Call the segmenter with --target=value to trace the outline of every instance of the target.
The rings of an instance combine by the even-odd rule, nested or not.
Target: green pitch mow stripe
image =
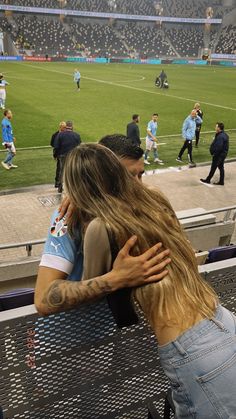
[[[89,77],[83,76],[84,79],[94,81],[100,83],[106,84],[119,87],[130,89],[146,93],[172,98],[185,101],[196,102],[197,100],[196,98],[194,99],[187,98],[179,96],[169,94],[165,94],[158,92],[151,91],[144,89],[118,83]],[[35,66],[30,64],[20,64],[20,65],[29,67],[34,68],[38,70],[45,71],[67,75],[67,76],[71,77],[71,73],[64,72],[56,70],[52,70],[40,67]],[[223,109],[234,111],[236,111],[236,108],[233,108],[220,105],[207,102],[201,100],[201,104],[202,104],[218,108]],[[129,81],[132,82],[132,80]]]

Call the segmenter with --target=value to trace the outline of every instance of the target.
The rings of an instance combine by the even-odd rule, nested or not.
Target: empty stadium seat
[[[3,311],[12,309],[24,306],[30,305],[34,303],[34,289],[30,288],[21,288],[23,289],[18,289],[10,291],[7,292],[0,295],[0,311]]]
[[[208,256],[206,260],[206,263],[212,263],[228,259],[236,257],[236,245],[233,245],[229,246],[219,247],[209,250]]]

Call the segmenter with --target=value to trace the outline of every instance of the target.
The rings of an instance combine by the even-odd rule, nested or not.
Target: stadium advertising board
[[[174,59],[173,61],[172,59],[170,63],[175,64],[182,64],[180,65],[184,64],[197,65],[207,65],[207,61],[205,60],[195,59],[193,60],[189,59],[191,60],[185,59]]]
[[[214,59],[221,59],[232,60],[236,60],[236,54],[223,54],[213,53],[212,55],[211,53],[211,58]]]
[[[38,57],[28,56],[24,56],[23,59],[25,61],[39,61],[41,62],[52,61],[51,57],[45,58],[47,57]]]
[[[228,61],[220,61],[219,64],[223,66],[231,67],[236,66],[236,62]]]
[[[89,58],[83,57],[66,57],[65,61],[70,62],[75,62],[92,63],[102,63],[102,64],[110,62],[110,60],[109,58],[101,57],[94,58],[88,57]]]
[[[23,57],[21,56],[0,56],[0,61],[22,61],[23,59]]]

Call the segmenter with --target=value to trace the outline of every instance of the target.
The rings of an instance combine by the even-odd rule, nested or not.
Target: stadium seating
[[[0,294],[0,311],[3,311],[12,309],[33,304],[34,300],[34,289],[30,288],[21,288],[13,291],[9,291],[3,294]]]
[[[180,211],[176,212],[181,224],[185,230],[187,236],[196,252],[203,251],[207,251],[213,247],[230,245],[231,238],[235,228],[235,224],[234,213],[228,220],[221,219],[219,220],[214,214],[210,214],[204,215],[205,210],[202,208],[196,208],[188,210]]]
[[[86,55],[111,57],[112,56],[122,56],[127,55],[123,44],[120,39],[114,31],[110,25],[104,24],[97,24],[83,23],[70,23],[71,32],[76,40],[76,42],[80,49],[86,51]]]
[[[225,260],[236,257],[236,245],[230,245],[232,246],[227,246],[219,247],[212,249],[209,250],[208,256],[206,260],[206,263],[212,263],[220,261]]]
[[[166,23],[113,21],[81,18],[67,18],[63,21],[58,20],[58,16],[48,16],[25,14],[13,14],[10,20],[4,17],[0,17],[0,25],[3,31],[9,34],[20,52],[32,51],[37,55],[67,56],[77,55],[97,57],[101,56],[112,57],[122,57],[126,56],[138,58],[175,57],[173,56],[195,58],[200,56],[202,49],[205,45],[204,26],[199,24],[191,25],[182,25]],[[114,11],[114,4],[116,12],[153,15],[161,13],[154,6],[154,2],[141,0],[133,2],[106,0],[88,0],[72,1],[68,0],[64,7],[96,11],[100,12],[109,10]],[[207,36],[208,45],[212,52],[231,54],[235,52],[234,40],[236,31],[236,25],[230,25],[222,28],[219,39],[217,34],[221,27],[214,25]],[[188,0],[181,2],[170,2],[166,0],[163,4],[165,15],[175,16],[194,17],[205,17],[204,12],[202,16],[198,14],[205,9],[206,1],[201,0],[202,10],[198,4],[190,8]],[[41,6],[57,7],[64,4],[57,1],[42,2]],[[24,5],[35,5],[32,0],[24,1]],[[18,3],[12,0],[12,4],[23,4],[18,0]],[[229,10],[221,7],[223,14]]]
[[[107,11],[127,14],[150,15],[156,15],[197,18],[202,18],[206,17],[206,11],[209,6],[209,1],[205,0],[199,0],[197,3],[189,2],[189,0],[177,0],[174,2],[170,0],[163,0],[160,2],[155,2],[152,0],[137,0],[134,2],[128,2],[125,0],[41,0],[39,7],[43,7],[56,8],[60,7],[68,9],[84,10],[98,12],[107,12]],[[223,6],[222,3],[217,0],[211,0],[210,4],[213,11],[213,17],[221,17],[226,13],[232,10],[233,6],[231,7]],[[25,6],[35,6],[36,5],[34,0],[5,0],[1,3]]]
[[[174,56],[175,53],[169,42],[165,39],[165,35],[163,31],[159,27],[154,24],[148,24],[126,23],[128,24],[118,26],[118,30],[128,46],[131,53],[134,52],[140,57],[145,57]]]
[[[211,0],[210,2],[207,0],[200,0],[197,2],[189,2],[189,0],[177,0],[173,2],[172,0],[165,0],[162,2],[163,8],[163,14],[166,16],[187,17],[190,18],[205,18],[207,9],[208,9],[210,5],[213,13],[211,17],[218,18],[222,18],[222,16],[232,10],[233,6],[231,7],[223,6],[222,3],[217,0]]]
[[[203,48],[203,37],[204,33],[203,31],[203,27],[197,25],[193,28],[189,27],[185,29],[181,26],[181,28],[174,28],[166,29],[165,31],[169,39],[171,39],[172,44],[177,52],[182,56],[189,57],[198,57],[199,48]]]
[[[67,417],[71,419],[127,419],[162,418],[168,382],[164,375],[158,360],[157,345],[155,338],[141,314],[139,324],[127,328],[117,329],[106,302],[101,302],[64,313],[43,317],[37,315],[33,306],[29,306],[2,312],[0,322],[0,345],[2,349],[2,366],[1,401],[6,417],[13,419],[36,419]],[[224,306],[236,313],[236,258],[200,267],[203,276],[214,286]],[[154,411],[155,416],[149,416]]]
[[[66,31],[61,22],[57,19],[51,19],[39,18],[29,15],[31,16],[21,16],[14,18],[17,25],[17,33],[15,37],[13,34],[13,38],[17,44],[21,39],[21,48],[25,49],[28,44],[30,49],[33,49],[36,54],[47,54],[54,55],[67,54],[69,55],[75,53],[75,45],[70,35]]]
[[[215,51],[217,53],[231,54],[235,54],[236,52],[235,36],[236,32],[236,25],[230,25],[223,28],[220,35]]]

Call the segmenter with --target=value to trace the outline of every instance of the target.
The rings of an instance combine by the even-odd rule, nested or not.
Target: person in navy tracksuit
[[[210,152],[212,156],[212,162],[209,174],[205,179],[200,179],[201,182],[210,184],[211,179],[214,175],[217,168],[219,169],[220,173],[220,177],[219,181],[213,184],[220,185],[224,185],[224,178],[225,174],[224,169],[224,162],[229,150],[229,138],[228,134],[224,130],[224,124],[221,122],[217,122],[215,129],[216,132],[215,137],[210,147]]]

